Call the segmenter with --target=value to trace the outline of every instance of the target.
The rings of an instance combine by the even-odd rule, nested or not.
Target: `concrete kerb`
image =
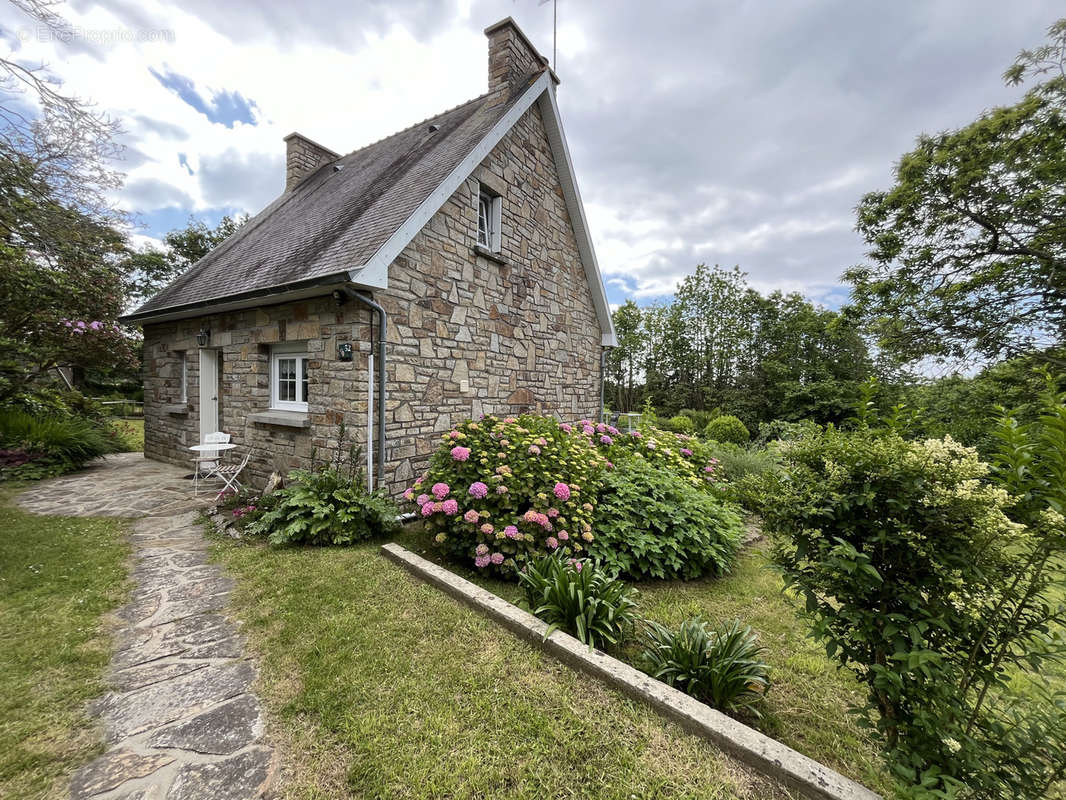
[[[566,664],[602,680],[633,698],[646,703],[687,730],[707,739],[732,756],[771,778],[816,800],[880,800],[880,795],[767,736],[614,658],[588,647],[570,635],[557,630],[545,639],[547,625],[536,617],[482,588],[394,543],[382,546],[383,554],[418,577],[468,605]]]

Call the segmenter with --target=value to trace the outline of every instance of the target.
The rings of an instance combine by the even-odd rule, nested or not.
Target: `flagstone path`
[[[207,559],[207,544],[196,518],[211,496],[192,497],[191,481],[181,479],[187,470],[146,460],[139,453],[113,456],[86,470],[37,485],[18,496],[19,506],[33,513],[75,516],[134,517],[130,539],[134,547],[133,590],[130,602],[116,613],[120,621],[111,668],[112,690],[93,704],[92,711],[103,723],[108,750],[75,773],[71,785],[71,800],[241,800],[265,797],[274,773],[274,752],[265,740],[262,708],[250,688],[256,674],[254,662],[245,654],[237,626],[223,614],[233,581]]]

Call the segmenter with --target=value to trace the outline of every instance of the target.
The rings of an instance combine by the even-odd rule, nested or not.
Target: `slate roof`
[[[322,166],[266,208],[177,279],[129,315],[130,319],[255,292],[334,276],[364,265],[518,100],[524,87],[520,87],[503,103],[497,95],[483,95]]]

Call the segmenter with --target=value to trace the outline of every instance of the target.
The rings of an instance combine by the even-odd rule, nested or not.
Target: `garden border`
[[[724,751],[762,773],[816,800],[882,800],[879,795],[818,762],[600,651],[590,649],[575,638],[559,630],[546,637],[547,624],[511,603],[394,543],[382,545],[382,554],[418,577],[459,600],[570,666],[583,671],[649,705],[687,730],[709,740]]]

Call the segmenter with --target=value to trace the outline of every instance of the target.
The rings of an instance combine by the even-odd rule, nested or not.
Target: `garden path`
[[[111,691],[92,705],[92,713],[104,723],[107,750],[73,775],[70,790],[72,800],[196,800],[203,798],[249,799],[263,797],[274,774],[274,752],[264,738],[264,722],[260,703],[251,690],[256,665],[246,654],[236,625],[223,614],[233,582],[207,560],[207,544],[197,517],[212,496],[194,498],[183,469],[146,460],[141,453],[112,456],[88,469],[37,485],[18,496],[18,504],[29,512],[69,516],[133,517],[130,540],[134,548],[133,589],[129,603],[117,612],[119,622],[111,668]]]

